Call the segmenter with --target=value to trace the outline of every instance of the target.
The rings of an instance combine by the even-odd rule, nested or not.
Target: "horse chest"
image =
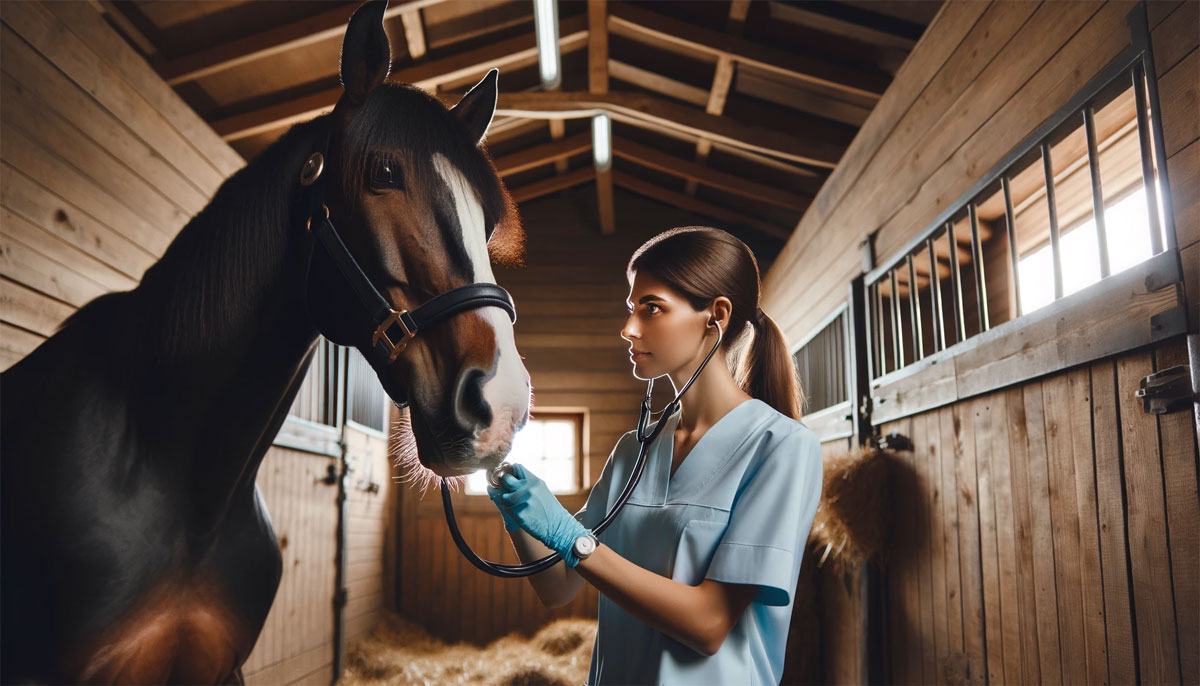
[[[215,594],[195,587],[172,583],[162,585],[147,596],[141,604],[89,645],[81,649],[76,661],[75,678],[79,683],[217,683],[227,679],[245,658],[253,640],[224,600]]]

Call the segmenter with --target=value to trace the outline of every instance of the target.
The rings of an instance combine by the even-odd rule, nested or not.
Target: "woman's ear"
[[[732,312],[732,303],[726,296],[718,296],[709,307],[709,326],[713,326],[715,322],[720,324],[722,331],[728,331],[728,327]]]

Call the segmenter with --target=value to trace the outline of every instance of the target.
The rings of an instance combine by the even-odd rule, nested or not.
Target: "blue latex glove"
[[[552,550],[560,554],[568,567],[573,568],[580,562],[572,550],[576,538],[587,533],[587,529],[566,510],[541,479],[520,464],[513,464],[513,475],[504,474],[503,490],[488,486],[488,494],[506,520],[506,530],[510,530],[507,519],[512,518],[521,528]]]

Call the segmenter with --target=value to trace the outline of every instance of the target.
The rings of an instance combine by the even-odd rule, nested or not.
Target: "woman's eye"
[[[399,175],[392,162],[383,158],[376,158],[371,165],[370,178],[370,185],[376,188],[392,188],[399,187]]]
[[[647,311],[652,314],[656,313],[662,309],[657,305],[653,303],[647,303]]]

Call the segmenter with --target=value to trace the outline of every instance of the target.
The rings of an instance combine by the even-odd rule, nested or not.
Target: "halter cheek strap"
[[[492,283],[473,283],[457,287],[440,294],[412,310],[396,310],[372,283],[348,249],[331,221],[328,208],[323,202],[325,178],[324,174],[325,156],[317,151],[307,159],[301,171],[300,182],[307,190],[305,195],[307,211],[306,228],[317,240],[369,314],[373,330],[371,344],[390,363],[394,362],[416,336],[429,327],[462,312],[483,307],[494,306],[503,309],[515,324],[516,312],[511,296],[504,288]],[[400,407],[408,406],[407,400],[395,403]]]

